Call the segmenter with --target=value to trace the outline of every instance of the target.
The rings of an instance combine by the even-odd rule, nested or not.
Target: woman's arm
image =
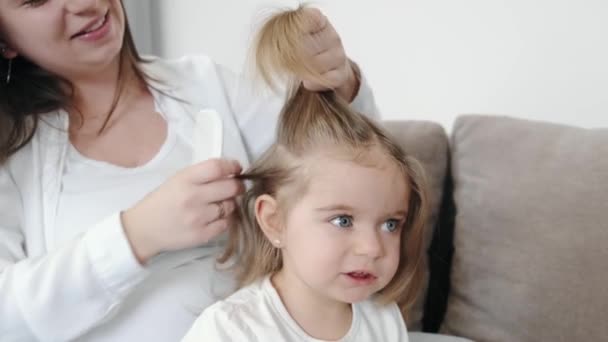
[[[262,84],[256,84],[252,79],[238,76],[230,70],[218,65],[218,73],[228,94],[234,115],[241,132],[244,142],[251,157],[255,159],[259,156],[271,145],[275,138],[275,131],[281,109],[285,100],[284,94],[276,93],[264,88]],[[364,76],[360,73],[357,67],[355,67],[360,84],[356,95],[350,105],[361,113],[377,119],[380,117],[371,87]]]
[[[134,257],[121,225],[117,214],[89,229],[87,233],[73,242],[45,255],[32,258],[27,256],[24,236],[20,224],[20,214],[24,213],[19,192],[7,168],[0,166],[0,341],[25,340],[54,341],[67,341],[82,335],[108,317],[120,304],[123,299],[147,274]]]

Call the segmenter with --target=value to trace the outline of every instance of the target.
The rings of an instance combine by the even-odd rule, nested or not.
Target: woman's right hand
[[[242,169],[238,162],[224,159],[212,159],[183,169],[131,208],[123,212],[121,216],[123,226],[134,253],[141,264],[145,264],[152,257],[162,252],[179,250],[205,244],[225,231],[232,222],[232,214],[236,207],[235,197],[244,192],[244,184],[234,176],[241,173]]]

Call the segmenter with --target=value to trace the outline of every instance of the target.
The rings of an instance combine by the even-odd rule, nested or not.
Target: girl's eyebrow
[[[389,216],[406,216],[407,214],[407,210],[403,210],[403,209],[401,210],[393,211],[393,213],[388,215]]]
[[[316,208],[315,210],[320,211],[351,211],[355,210],[351,207],[346,205],[331,205],[329,206]]]
[[[334,211],[340,211],[351,212],[355,210],[354,208],[347,205],[330,205],[330,206],[315,208],[316,211],[325,211],[329,212]],[[404,218],[408,215],[406,210],[398,210],[394,212],[386,215],[388,217],[400,217]]]
[[[407,217],[407,211],[405,210],[399,210],[392,213],[387,216],[394,217],[400,217],[404,218]]]

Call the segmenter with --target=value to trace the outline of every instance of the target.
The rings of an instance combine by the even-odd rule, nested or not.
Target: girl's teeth
[[[367,277],[367,274],[365,273],[354,272],[350,274],[354,275],[352,276],[359,277]]]

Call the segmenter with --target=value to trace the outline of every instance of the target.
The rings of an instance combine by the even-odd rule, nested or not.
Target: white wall
[[[136,43],[139,52],[143,54],[151,54],[154,50],[152,32],[150,28],[152,25],[152,21],[153,11],[147,2],[128,0],[124,2],[127,13],[130,27]]]
[[[608,127],[608,0],[320,0],[315,2],[322,8],[341,34],[349,54],[361,65],[374,88],[384,118],[428,119],[440,122],[449,129],[455,116],[460,113],[494,113],[573,124],[588,127]],[[241,69],[256,13],[270,5],[296,5],[297,1],[225,0],[161,0],[161,39],[159,43],[161,54],[171,56],[193,53],[205,53],[236,71]]]

